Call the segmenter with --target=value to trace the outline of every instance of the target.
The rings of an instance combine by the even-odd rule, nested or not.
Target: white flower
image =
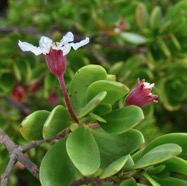
[[[83,40],[79,42],[75,43],[73,43],[74,39],[74,35],[70,32],[68,32],[60,41],[60,42],[53,43],[53,42],[50,38],[43,36],[40,39],[39,43],[39,47],[36,47],[31,44],[27,43],[28,42],[23,42],[19,41],[18,44],[22,51],[30,51],[34,53],[36,55],[45,54],[43,55],[49,54],[51,48],[55,50],[60,50],[63,52],[63,56],[67,55],[70,52],[71,48],[71,47],[75,50],[79,49],[78,48],[83,46],[90,42],[88,37],[87,37]]]

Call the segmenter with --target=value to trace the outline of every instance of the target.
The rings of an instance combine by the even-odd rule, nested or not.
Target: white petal
[[[66,46],[61,47],[61,49],[63,52],[63,56],[67,55],[70,51],[71,49],[71,45],[69,44],[64,45]]]
[[[70,42],[74,41],[74,34],[73,36],[72,32],[68,32],[60,41],[61,46],[64,45],[68,44]]]
[[[49,53],[50,49],[53,44],[53,42],[50,38],[43,36],[40,38],[39,45],[39,47],[44,55]]]
[[[33,45],[26,42],[23,42],[19,41],[18,44],[22,51],[30,51],[34,53],[36,55],[40,55],[42,52],[40,48],[33,46]]]
[[[154,83],[151,84],[146,82],[144,84],[145,89],[146,88],[153,88],[154,87]]]
[[[79,42],[75,43],[70,43],[70,45],[74,48],[72,49],[76,50],[81,47],[89,43],[89,39],[87,36],[87,38]]]

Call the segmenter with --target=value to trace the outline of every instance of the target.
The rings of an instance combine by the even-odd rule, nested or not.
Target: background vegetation
[[[19,126],[24,117],[35,110],[44,109],[52,110],[56,104],[63,104],[63,98],[57,81],[54,76],[50,74],[42,56],[36,57],[29,53],[25,54],[19,48],[17,44],[18,40],[25,41],[38,45],[39,38],[43,35],[48,36],[55,41],[59,41],[66,32],[71,31],[75,34],[75,40],[78,41],[88,36],[91,40],[88,46],[72,52],[67,57],[68,65],[65,77],[67,86],[74,74],[80,67],[90,64],[99,64],[103,66],[109,74],[115,74],[118,81],[125,84],[130,88],[134,88],[137,78],[144,79],[148,82],[155,83],[155,93],[159,95],[159,103],[156,105],[151,105],[144,108],[146,119],[137,127],[145,136],[146,143],[165,133],[176,132],[187,132],[187,127],[186,123],[187,117],[187,85],[187,10],[187,1],[165,0],[156,1],[152,0],[94,0],[90,1],[86,0],[58,0],[54,1],[46,0],[8,0],[10,1],[1,0],[0,3],[0,114],[0,127],[18,144],[25,144],[28,142],[20,135]],[[20,166],[18,165],[10,179],[10,185],[34,185],[34,182],[39,183],[26,171],[22,171]],[[40,150],[34,149],[28,152],[30,157],[39,164],[48,146],[44,144]],[[6,166],[8,161],[8,154],[1,145],[0,148],[0,174],[4,172]]]

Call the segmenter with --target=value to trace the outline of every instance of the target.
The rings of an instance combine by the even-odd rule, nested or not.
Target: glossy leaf
[[[95,113],[101,116],[109,113],[112,111],[112,105],[110,104],[103,103],[99,104],[96,108],[95,110],[94,108],[94,113]]]
[[[137,184],[134,178],[130,178],[122,182],[119,186],[137,186]]]
[[[127,161],[128,160],[128,156],[123,156],[125,157],[122,157],[115,161],[110,164],[102,173],[99,177],[102,179],[104,179],[114,175],[115,174],[120,171]]]
[[[66,108],[60,105],[58,105],[52,110],[49,116],[45,122],[43,129],[43,137],[44,139],[49,138],[55,135],[60,132],[64,129],[68,127],[69,126],[71,121],[71,117],[69,113]]]
[[[100,156],[98,147],[94,138],[92,134],[89,129],[85,126],[83,126],[81,127],[69,135],[66,145],[68,154],[73,163],[80,172],[85,176],[91,175],[92,174],[96,172],[100,165]]]
[[[180,179],[176,178],[169,177],[164,179],[159,179],[161,178],[154,177],[155,180],[159,183],[160,183],[161,186],[186,186],[187,185],[187,181],[185,180]]]
[[[80,111],[78,115],[78,118],[80,118],[84,116],[90,112],[102,102],[105,97],[106,97],[107,93],[106,91],[103,91],[99,93],[86,104],[87,105],[83,107]]]
[[[69,93],[72,106],[75,112],[78,113],[83,106],[87,103],[86,100],[86,92],[89,85],[96,81],[106,79],[107,75],[106,70],[102,67],[98,65],[87,65],[78,70],[72,80],[70,84]]]
[[[40,111],[36,111],[26,117],[22,122],[20,126],[20,132],[25,139],[30,140],[38,140],[43,139],[42,132],[44,124],[48,117],[50,113],[49,111],[43,110],[38,110]]]
[[[41,185],[44,186],[52,186],[50,185],[57,186],[69,186],[75,176],[76,172],[76,169],[70,159],[67,153],[66,148],[66,138],[62,139],[52,146],[52,147],[46,154],[43,159],[41,163],[40,170],[40,177]]]
[[[99,116],[93,113],[91,113],[89,114],[91,118],[97,121],[101,122],[106,123],[106,120]]]
[[[130,130],[122,134],[118,135],[112,135],[106,132],[101,128],[94,128],[96,129],[91,129],[91,131],[98,145],[101,156],[101,168],[105,169],[110,164],[123,156],[125,156],[133,152],[139,148],[144,142],[144,140],[143,136],[139,131],[135,130]]]
[[[163,144],[170,143],[178,144],[182,149],[182,153],[186,154],[187,152],[187,147],[186,143],[187,139],[187,134],[185,133],[173,133],[169,134],[163,135],[157,138],[147,145],[146,148],[142,151],[141,156],[145,155],[148,152],[152,149],[158,146]]]
[[[144,115],[141,109],[142,108],[136,107],[138,106],[130,105],[132,106],[127,106],[123,108],[116,110],[105,115],[102,117],[108,122],[106,123],[100,123],[101,127],[108,132],[114,134],[120,134],[125,132],[131,129],[141,122],[144,118]]]
[[[129,92],[129,89],[123,84],[118,82],[105,80],[100,80],[93,83],[88,87],[87,94],[87,98],[88,102],[90,100],[95,96],[102,91],[106,91],[107,93],[107,94],[104,100],[103,99],[103,103],[107,103],[112,104],[116,101],[123,97],[124,96]]]
[[[166,165],[167,170],[168,170],[172,172],[177,172],[187,176],[187,161],[179,157],[174,157],[170,159],[163,163]]]
[[[158,182],[153,179],[150,175],[144,173],[144,177],[150,182],[152,186],[161,186]]]
[[[156,164],[160,163],[169,159],[181,153],[182,151],[181,147],[179,145],[173,144],[165,144],[158,146],[152,149],[136,162],[134,166],[134,169],[137,169],[147,167]]]

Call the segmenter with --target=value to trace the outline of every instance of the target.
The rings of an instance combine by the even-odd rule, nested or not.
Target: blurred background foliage
[[[29,42],[37,46],[39,39],[42,35],[48,36],[55,41],[59,41],[66,32],[71,31],[75,34],[75,40],[79,41],[87,36],[91,39],[90,44],[76,51],[69,53],[67,57],[68,65],[65,77],[67,86],[74,73],[82,66],[90,64],[99,64],[105,67],[108,73],[115,74],[118,80],[132,89],[135,85],[137,78],[144,79],[148,82],[155,83],[154,93],[159,94],[159,103],[156,105],[150,105],[144,108],[146,118],[138,128],[145,136],[147,142],[162,134],[172,132],[187,132],[187,127],[186,123],[187,119],[187,85],[187,10],[187,1],[185,0],[117,0],[57,0],[53,1],[47,0],[0,0],[0,127],[4,129],[16,143],[21,144],[28,143],[21,136],[19,132],[19,125],[25,116],[36,110],[42,109],[51,110],[58,104],[64,104],[62,95],[57,81],[54,76],[49,73],[46,65],[43,56],[36,57],[30,53],[24,53],[17,47],[18,40]],[[21,168],[19,164],[15,170],[15,174],[11,176],[10,185],[33,185],[35,179],[26,172],[23,178]],[[39,165],[48,145],[44,145],[40,150],[34,149],[28,152],[30,157]],[[8,155],[0,145],[0,173],[3,172],[8,161]],[[39,184],[36,180],[36,185]]]

